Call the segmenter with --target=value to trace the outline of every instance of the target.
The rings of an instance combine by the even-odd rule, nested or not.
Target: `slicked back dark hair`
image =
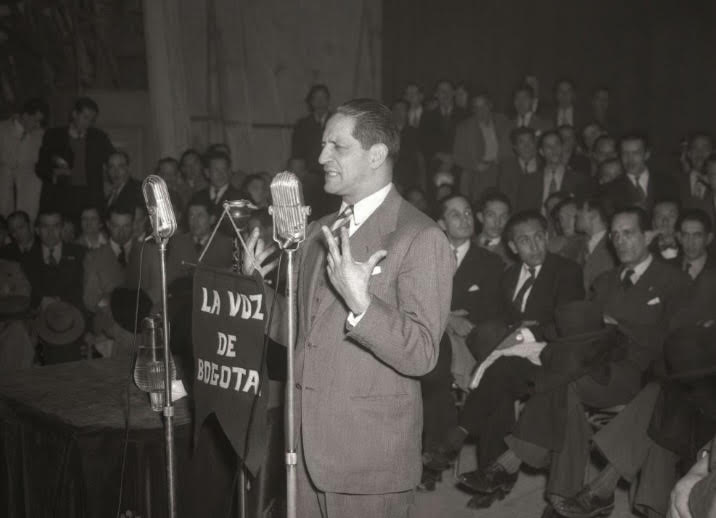
[[[631,215],[636,216],[639,228],[642,233],[651,230],[651,223],[647,211],[640,207],[636,206],[628,206],[624,207],[620,207],[615,210],[610,221],[610,229],[616,217],[623,215]]]
[[[509,241],[513,241],[514,228],[518,225],[533,221],[537,221],[545,232],[548,230],[548,223],[545,217],[541,213],[539,210],[531,209],[519,212],[513,215],[508,221],[505,228],[505,235]]]
[[[389,108],[376,100],[367,98],[359,98],[348,101],[337,108],[336,113],[353,118],[355,122],[352,135],[361,145],[365,151],[375,144],[384,144],[388,150],[388,158],[394,162],[398,155],[400,148],[400,135]]]
[[[443,219],[445,215],[447,208],[447,203],[452,200],[459,198],[464,200],[470,205],[469,199],[464,195],[456,191],[454,191],[440,199],[437,203],[437,208],[436,215],[437,219]]]
[[[618,143],[618,150],[621,151],[625,142],[638,140],[638,141],[642,142],[645,151],[650,151],[650,144],[648,135],[645,131],[639,130],[634,130],[629,132],[628,132],[621,136]]]
[[[92,99],[88,97],[81,97],[76,100],[74,104],[73,111],[80,113],[85,109],[89,109],[99,115],[99,107],[97,103]]]
[[[524,126],[521,127],[516,127],[510,131],[510,142],[514,147],[517,143],[518,139],[523,135],[529,135],[534,140],[536,145],[537,137],[535,129]]]
[[[510,200],[508,196],[502,192],[495,189],[488,189],[478,201],[477,207],[477,212],[482,212],[486,207],[488,203],[495,202],[500,202],[506,205],[510,213],[512,209],[512,205]]]

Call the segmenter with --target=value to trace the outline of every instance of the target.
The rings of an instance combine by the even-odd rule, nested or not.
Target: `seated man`
[[[681,252],[676,234],[680,208],[678,201],[671,199],[664,199],[656,202],[652,212],[652,228],[655,234],[649,246],[650,252],[657,258],[671,263],[680,268],[682,262],[681,257]]]
[[[538,174],[539,164],[537,153],[537,138],[534,130],[528,127],[517,127],[510,132],[510,140],[512,145],[513,155],[506,157],[500,162],[497,183],[497,188],[508,197],[510,204],[514,204],[517,198],[518,191],[523,178],[528,175]]]
[[[522,462],[540,468],[551,465],[546,497],[554,504],[572,496],[581,488],[588,458],[590,427],[585,418],[584,406],[600,409],[628,403],[640,392],[644,374],[661,358],[663,342],[678,310],[686,304],[690,295],[690,284],[686,274],[670,265],[654,259],[647,246],[648,217],[641,207],[619,209],[611,220],[611,237],[621,266],[601,275],[593,285],[592,300],[601,310],[607,323],[616,325],[621,334],[620,347],[600,368],[562,386],[552,387],[545,391],[525,390],[521,396],[531,395],[512,434],[504,439],[509,448],[492,464],[462,477],[463,484],[477,493],[477,498],[482,506],[490,505],[498,495],[510,490]],[[521,369],[527,377],[538,380],[542,370],[514,359],[500,359],[488,371],[496,386],[482,386],[494,393],[520,393],[514,387],[529,386],[523,378],[515,379],[514,373]],[[590,516],[610,510],[614,500],[589,497],[585,506],[590,508]]]
[[[114,150],[108,157],[104,169],[106,175],[109,180],[109,191],[105,201],[105,206],[109,207],[115,204],[124,206],[133,207],[140,205],[144,205],[142,191],[141,182],[130,176],[129,166],[130,162],[129,156],[124,150]]]
[[[80,221],[81,225],[81,233],[76,242],[78,244],[89,250],[96,249],[107,243],[107,238],[103,230],[102,225],[101,211],[97,206],[89,205],[82,209]]]
[[[716,258],[707,252],[713,240],[712,225],[711,220],[705,212],[699,209],[687,209],[682,213],[677,226],[677,238],[681,246],[682,256],[681,268],[697,283],[705,271],[716,269]]]
[[[577,264],[561,257],[546,252],[547,235],[545,218],[538,211],[527,211],[513,216],[507,226],[508,245],[519,258],[519,262],[511,266],[502,274],[498,301],[502,322],[486,322],[478,325],[468,338],[468,346],[479,363],[483,361],[509,332],[516,329],[541,341],[544,337],[545,329],[553,326],[555,308],[565,303],[583,299],[584,294],[581,270]],[[479,442],[478,455],[480,465],[485,466],[493,462],[503,448],[503,439],[514,423],[513,404],[516,398],[507,393],[494,392],[488,385],[485,393],[482,388],[469,393],[458,427],[451,429],[445,441],[427,464],[434,469],[445,469],[452,457],[457,454],[468,434],[477,437]],[[494,401],[488,405],[483,404],[486,396]],[[482,339],[487,334],[491,339]]]
[[[583,201],[578,202],[578,209],[576,221],[576,230],[585,235],[586,239],[576,259],[583,269],[585,292],[589,292],[593,282],[598,276],[616,266],[616,258],[608,236],[608,222],[607,209],[602,199],[597,196]]]
[[[22,211],[17,211],[10,214],[7,219],[9,232],[12,242],[1,247],[0,250],[0,258],[23,263],[29,255],[36,253],[40,246],[39,240],[35,236],[34,230],[28,214]]]
[[[451,311],[446,332],[441,341],[438,363],[432,372],[421,378],[424,417],[423,448],[428,457],[432,457],[431,452],[445,440],[445,434],[457,424],[457,414],[451,390],[452,390],[453,375],[458,386],[466,388],[475,361],[465,345],[465,337],[477,323],[498,317],[498,308],[494,302],[499,298],[499,279],[503,269],[503,263],[497,255],[475,245],[471,241],[474,236],[474,217],[468,201],[463,195],[455,194],[441,200],[438,224],[446,234],[456,257],[457,267],[453,280]],[[421,489],[433,490],[440,471],[424,469]]]
[[[511,265],[514,261],[503,239],[503,233],[506,225],[510,217],[511,205],[509,198],[498,191],[493,191],[487,193],[481,200],[476,216],[481,225],[481,230],[476,239],[477,244],[482,248],[499,256],[502,260],[505,266]]]
[[[85,250],[80,246],[75,244],[62,242],[61,235],[63,224],[63,219],[60,213],[53,209],[45,208],[38,214],[37,227],[41,246],[35,249],[28,257],[23,266],[32,288],[31,298],[33,307],[39,306],[45,299],[56,298],[69,302],[79,308],[82,308],[83,264]]]

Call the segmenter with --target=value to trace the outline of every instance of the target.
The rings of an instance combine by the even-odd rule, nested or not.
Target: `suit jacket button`
[[[296,382],[295,387],[297,390],[301,390],[302,388],[301,384],[297,383]]]

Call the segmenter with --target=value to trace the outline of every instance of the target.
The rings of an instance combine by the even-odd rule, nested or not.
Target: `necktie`
[[[53,248],[48,251],[48,257],[47,264],[51,266],[57,266],[58,264],[55,253],[55,249]]]
[[[353,215],[353,205],[348,205],[340,214],[336,220],[331,227],[331,231],[333,235],[337,238],[339,238],[341,234],[341,229],[350,225],[350,222]]]
[[[523,311],[524,304],[527,293],[531,288],[533,286],[536,279],[535,276],[535,271],[536,271],[534,267],[528,267],[529,277],[525,281],[513,300],[516,308],[521,312]]]
[[[551,175],[551,179],[548,188],[548,195],[555,193],[558,189],[556,177],[556,172],[552,170]]]
[[[635,272],[633,269],[629,268],[624,271],[624,273],[622,277],[622,284],[625,289],[627,289],[633,286],[634,286],[634,281],[633,283],[632,276],[633,276]]]
[[[692,264],[689,262],[685,262],[683,265],[683,271],[691,276],[691,272]]]
[[[637,177],[633,177],[633,182],[636,189],[638,193],[639,199],[640,201],[645,199],[646,197],[646,192],[643,187],[640,181],[641,176]]]
[[[113,189],[107,201],[107,206],[110,207],[111,207],[115,200],[117,196],[117,191]]]
[[[458,250],[456,247],[451,247],[453,251],[454,256],[456,261],[456,264],[459,263],[459,259]]]
[[[126,266],[127,263],[126,258],[124,247],[120,245],[120,249],[119,253],[117,257],[118,261],[121,266]]]

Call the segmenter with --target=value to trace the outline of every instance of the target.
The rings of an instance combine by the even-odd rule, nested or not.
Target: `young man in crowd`
[[[498,191],[494,191],[486,194],[480,202],[476,216],[481,226],[481,229],[475,240],[479,246],[499,256],[502,260],[504,265],[508,266],[514,262],[512,255],[503,238],[503,233],[511,214],[511,204],[509,198]]]
[[[0,250],[0,258],[16,261],[22,263],[27,259],[28,255],[35,252],[40,246],[39,241],[35,236],[34,230],[29,215],[23,211],[15,211],[8,216],[7,220],[9,232],[12,242],[3,246]]]
[[[114,150],[110,154],[105,165],[105,172],[109,182],[109,191],[105,200],[105,206],[109,207],[115,204],[128,207],[135,207],[139,205],[144,205],[141,183],[139,180],[131,177],[129,169],[130,161],[129,155],[124,150]]]
[[[576,230],[585,235],[586,239],[576,261],[582,266],[585,290],[586,294],[590,292],[594,280],[603,273],[610,270],[616,266],[616,260],[612,245],[609,240],[608,231],[609,218],[607,208],[602,198],[594,197],[579,201],[576,223]]]
[[[507,196],[513,205],[516,201],[519,189],[525,175],[537,174],[540,167],[539,158],[537,154],[537,143],[535,130],[527,127],[517,127],[510,132],[510,139],[512,146],[513,154],[503,159],[500,164],[497,182],[497,188]]]

